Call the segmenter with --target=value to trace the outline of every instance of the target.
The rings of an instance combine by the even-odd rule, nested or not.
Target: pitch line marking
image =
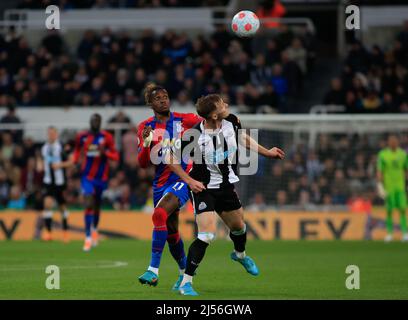
[[[106,263],[101,265],[97,265],[81,266],[82,265],[74,266],[61,266],[60,269],[84,269],[105,268],[113,268],[124,267],[128,265],[128,263],[127,262],[119,261],[96,261],[100,263]],[[4,268],[0,268],[0,272],[17,271],[39,270],[43,270],[45,268],[42,266],[37,266],[33,267],[22,267]]]

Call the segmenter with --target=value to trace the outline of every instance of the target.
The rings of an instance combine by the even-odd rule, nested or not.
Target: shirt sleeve
[[[116,149],[115,142],[112,135],[108,133],[107,138],[107,150],[105,151],[105,155],[108,159],[116,161],[119,161],[119,153]]]
[[[144,147],[143,144],[143,140],[142,133],[145,126],[143,123],[139,125],[138,130],[138,135],[137,133],[138,139],[138,161],[141,167],[145,168],[149,165],[150,161],[150,147]]]
[[[188,113],[187,115],[186,113],[183,119],[184,125],[186,129],[189,129],[195,126],[195,125],[203,120],[203,118],[196,114],[192,113]]]
[[[80,157],[82,145],[82,134],[78,134],[76,138],[75,146],[74,151],[73,159],[74,163],[78,163]]]

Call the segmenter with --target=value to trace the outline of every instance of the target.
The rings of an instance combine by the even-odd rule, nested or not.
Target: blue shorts
[[[186,183],[181,181],[178,181],[168,185],[164,185],[163,187],[159,188],[154,188],[153,193],[154,206],[156,207],[159,202],[163,196],[164,197],[169,192],[175,195],[179,200],[179,208],[182,208],[189,199],[189,191],[188,187]]]
[[[107,181],[94,180],[90,180],[86,178],[82,178],[81,181],[81,186],[82,194],[87,195],[93,195],[99,198],[102,196],[103,191],[107,189]]]

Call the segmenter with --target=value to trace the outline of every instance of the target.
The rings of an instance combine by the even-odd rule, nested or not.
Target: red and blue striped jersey
[[[119,161],[119,154],[116,149],[113,137],[109,132],[103,130],[96,134],[89,131],[82,132],[77,135],[74,153],[74,162],[77,163],[81,160],[81,173],[82,177],[92,180],[103,181],[107,181],[109,176],[109,165],[108,160],[110,159],[115,161]]]
[[[139,148],[138,159],[141,167],[147,167],[149,163],[155,164],[155,175],[153,183],[153,188],[158,189],[164,186],[180,180],[180,179],[161,159],[165,154],[167,149],[170,149],[174,144],[176,140],[181,138],[182,135],[186,130],[191,128],[203,119],[194,113],[183,113],[171,112],[167,122],[161,122],[154,116],[140,123],[138,128]],[[144,148],[142,135],[143,129],[147,126],[151,126],[154,131],[153,138],[150,148]],[[192,165],[181,161],[181,165],[186,172],[188,172]],[[151,150],[155,151],[152,154],[155,158],[153,162],[151,158]]]

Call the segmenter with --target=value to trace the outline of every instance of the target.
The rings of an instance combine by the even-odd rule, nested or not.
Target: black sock
[[[243,233],[238,235],[231,232],[230,233],[230,237],[234,244],[234,249],[238,252],[244,252],[247,238],[247,234],[246,231]]]
[[[208,247],[208,243],[205,242],[199,239],[196,239],[190,246],[187,258],[187,264],[185,272],[188,275],[192,276],[195,274],[195,270],[197,269],[199,264],[203,258],[205,254],[206,248]]]
[[[67,218],[63,217],[62,220],[62,226],[64,231],[68,230],[68,225]]]
[[[46,229],[50,232],[51,232],[52,222],[52,218],[45,218],[44,220]]]
[[[97,229],[99,222],[100,215],[100,211],[98,210],[96,211],[94,211],[93,226],[96,230]]]

